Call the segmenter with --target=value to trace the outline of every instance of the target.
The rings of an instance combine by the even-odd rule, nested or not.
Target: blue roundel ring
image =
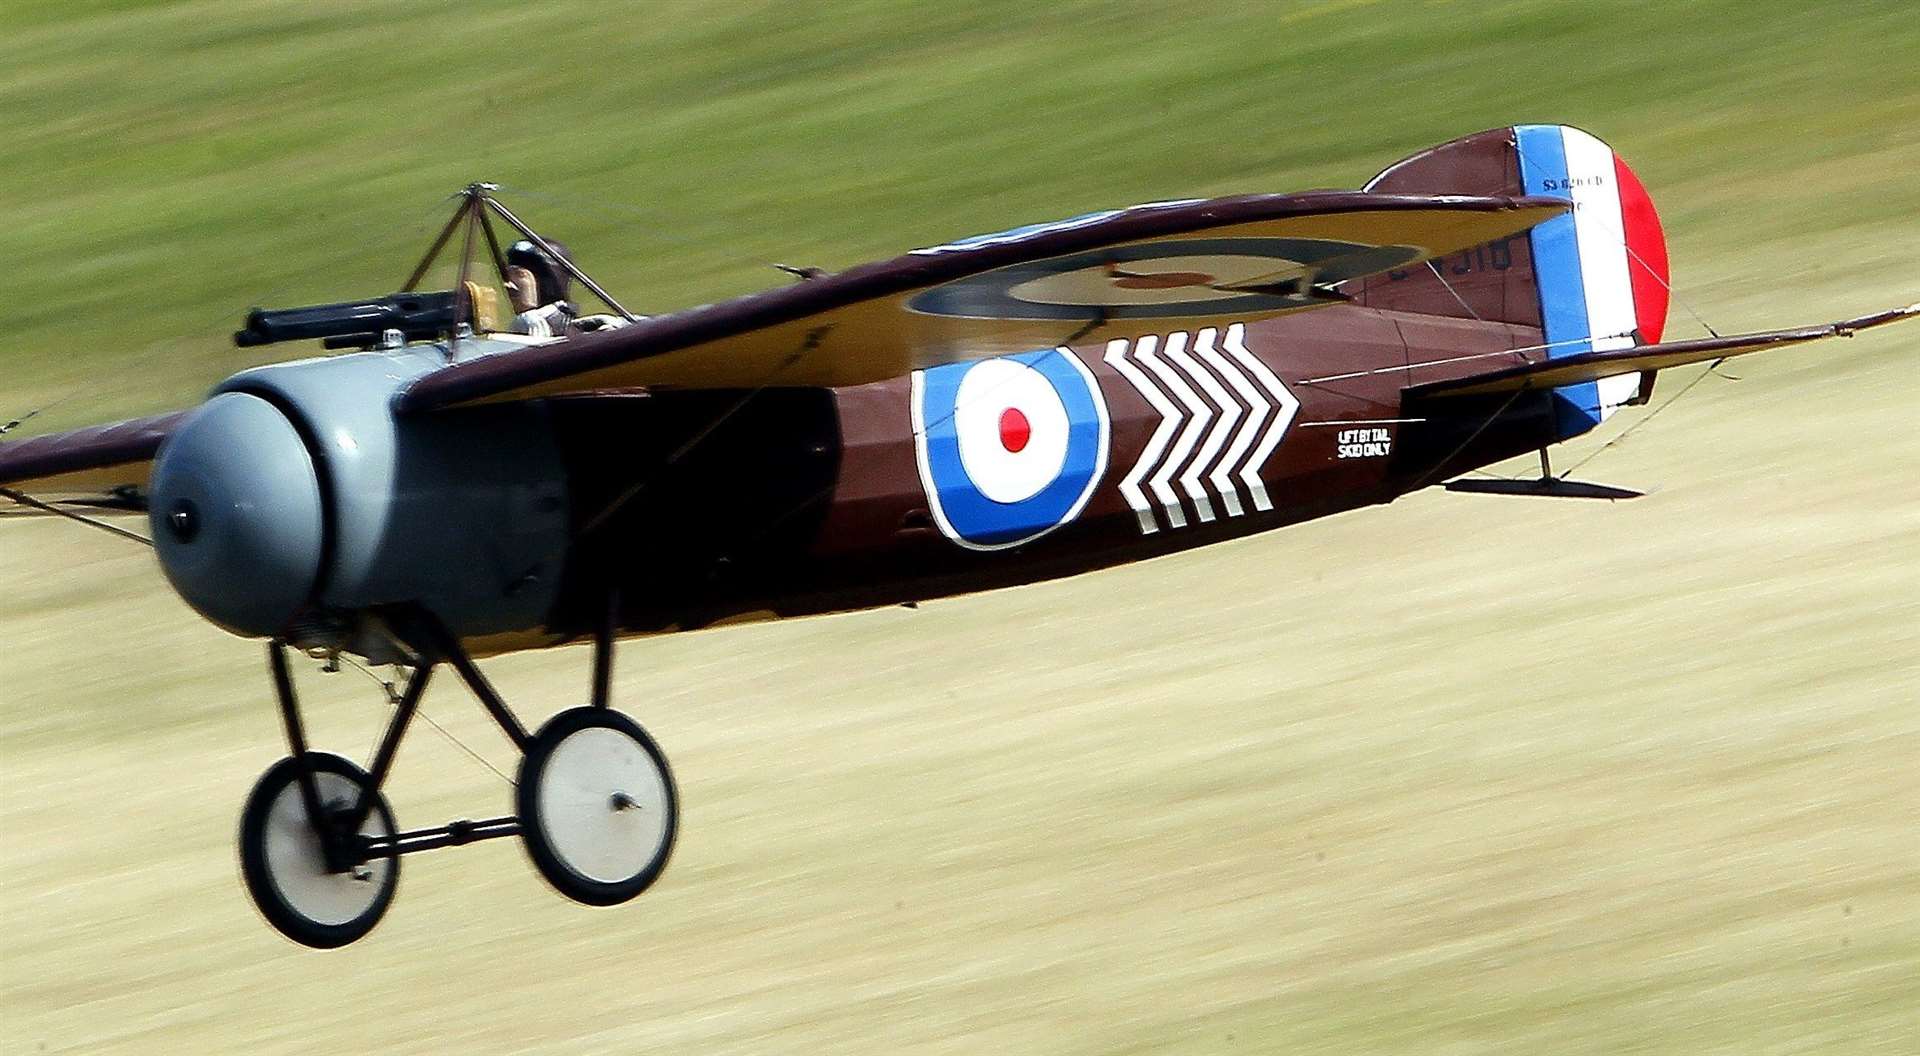
[[[911,378],[911,414],[919,473],[934,521],[946,537],[971,550],[1000,550],[1029,542],[1075,519],[1086,505],[1106,470],[1111,429],[1109,414],[1097,380],[1080,359],[1065,347],[971,362],[948,364],[914,372]],[[1015,485],[994,477],[992,459],[982,460],[979,452],[996,444],[1005,448],[988,454],[1011,462]],[[963,393],[969,375],[976,381]],[[982,430],[979,422],[999,423]],[[1007,369],[1011,363],[1030,370]]]

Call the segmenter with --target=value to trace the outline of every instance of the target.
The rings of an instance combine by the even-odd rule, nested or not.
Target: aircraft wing
[[[189,413],[182,411],[16,440],[0,440],[0,489],[24,491],[37,495],[109,495],[146,486],[154,456],[163,441]]]
[[[1402,267],[1529,229],[1569,208],[1558,198],[1320,192],[1155,203],[970,238],[765,292],[642,320],[622,328],[460,361],[415,381],[399,398],[401,412],[623,387],[739,388],[856,385],[898,376],[917,368],[1101,337],[1106,330],[1177,329],[1244,321],[1340,302],[1328,287],[1346,280]]]
[[[1653,371],[1736,356],[1838,336],[1850,336],[1859,331],[1920,315],[1920,303],[1863,317],[1820,325],[1731,336],[1669,342],[1572,355],[1457,378],[1411,386],[1403,390],[1407,399],[1494,394],[1562,386],[1624,374]]]

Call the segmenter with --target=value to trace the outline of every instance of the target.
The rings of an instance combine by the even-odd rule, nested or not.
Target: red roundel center
[[[1001,414],[999,420],[999,432],[1002,445],[1008,452],[1018,453],[1026,447],[1031,437],[1031,425],[1025,414],[1015,407],[1008,407]]]

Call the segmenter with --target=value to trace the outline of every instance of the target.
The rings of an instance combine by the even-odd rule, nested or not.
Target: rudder
[[[1528,235],[1478,247],[1423,267],[1369,279],[1354,293],[1356,301],[1372,307],[1506,322],[1541,328],[1549,359],[1661,340],[1669,298],[1667,253],[1657,213],[1637,176],[1605,143],[1580,129],[1561,125],[1519,125],[1475,134],[1421,152],[1384,169],[1364,189],[1384,193],[1439,193],[1553,196],[1573,201],[1572,211],[1536,226]],[[1588,431],[1639,393],[1638,374],[1556,388],[1557,435],[1562,440]]]

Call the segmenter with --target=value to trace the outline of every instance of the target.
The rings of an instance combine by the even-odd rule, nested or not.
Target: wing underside
[[[1863,317],[1821,325],[1737,335],[1644,345],[1543,360],[1472,375],[1411,386],[1404,391],[1408,399],[1482,395],[1551,388],[1617,376],[1712,361],[1854,333],[1920,315],[1920,303]]]
[[[1567,210],[1567,202],[1548,198],[1312,192],[1152,204],[959,241],[755,295],[639,321],[623,328],[459,362],[416,381],[400,398],[403,411],[627,387],[737,388],[856,385],[896,377],[916,368],[1085,340],[1145,327],[1176,329],[1252,320],[1340,301],[1330,288],[1342,281],[1398,268],[1522,231]]]
[[[29,493],[36,496],[95,496],[101,508],[128,508],[132,496],[147,485],[155,452],[188,412],[171,413],[0,443],[0,489]]]

